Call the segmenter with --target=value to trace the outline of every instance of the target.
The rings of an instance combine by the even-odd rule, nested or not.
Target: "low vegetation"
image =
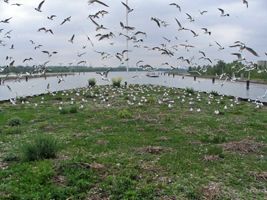
[[[94,78],[90,78],[88,81],[88,85],[91,87],[95,86],[96,84],[96,79]]]
[[[122,78],[118,77],[119,78],[112,78],[112,83],[113,87],[121,87],[121,84]]]
[[[23,104],[19,99],[16,106],[6,102],[0,103],[0,199],[134,199],[192,199],[265,199],[266,194],[267,139],[266,135],[267,123],[267,107],[259,106],[252,102],[237,101],[231,97],[220,96],[165,87],[130,85],[126,87],[100,86],[96,86],[44,95],[23,99],[29,103]],[[216,114],[215,110],[224,114]]]

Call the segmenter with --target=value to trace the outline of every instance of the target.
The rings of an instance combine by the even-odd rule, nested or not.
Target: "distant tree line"
[[[267,76],[266,69],[264,66],[261,66],[255,65],[251,67],[255,69],[254,70],[248,71],[246,70],[245,65],[240,62],[235,61],[235,62],[230,63],[226,63],[223,61],[218,61],[217,65],[212,66],[210,65],[194,67],[189,67],[188,72],[191,74],[195,74],[199,75],[200,74],[196,72],[200,72],[202,74],[199,76],[210,76],[215,77],[213,76],[218,76],[225,73],[227,75],[231,77],[235,74],[235,77],[239,78],[243,76],[246,79],[251,78],[249,79],[262,80],[266,80],[267,82]]]

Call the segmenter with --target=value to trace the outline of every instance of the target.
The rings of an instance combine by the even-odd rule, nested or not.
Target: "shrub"
[[[118,77],[119,78],[112,78],[112,83],[113,87],[120,87],[121,85],[122,78]]]
[[[52,137],[50,136],[40,135],[36,137],[32,143],[25,144],[23,147],[23,155],[25,160],[27,161],[31,161],[47,159],[54,158],[56,157],[56,153],[58,152],[59,148],[57,141]]]
[[[193,88],[186,88],[185,91],[190,94],[194,94],[195,92]]]
[[[128,110],[124,109],[118,112],[118,114],[119,118],[128,119],[126,118],[131,118],[132,116],[131,112]]]
[[[8,121],[8,125],[12,127],[16,126],[20,126],[22,124],[22,120],[20,118],[16,117],[14,118],[13,118]]]
[[[89,86],[92,87],[96,85],[96,79],[94,78],[90,78],[88,81]]]

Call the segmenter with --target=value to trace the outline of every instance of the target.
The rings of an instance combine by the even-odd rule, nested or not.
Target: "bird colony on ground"
[[[77,21],[76,16],[68,16],[62,17],[60,12],[64,11],[64,4],[61,11],[47,10],[47,4],[51,3],[51,0],[44,0],[40,2],[34,2],[35,7],[31,8],[27,7],[27,12],[32,12],[32,20],[37,18],[40,25],[35,28],[35,39],[27,38],[28,32],[20,36],[26,51],[32,54],[22,59],[16,58],[16,43],[13,43],[13,37],[17,36],[16,29],[9,29],[16,18],[12,16],[6,16],[0,15],[0,47],[2,52],[6,54],[4,63],[0,70],[2,72],[6,69],[21,65],[32,66],[32,71],[27,73],[28,76],[36,73],[44,75],[47,71],[47,66],[63,65],[64,66],[89,66],[93,60],[97,60],[97,65],[109,67],[126,65],[128,61],[133,66],[148,70],[164,67],[173,70],[183,67],[196,66],[203,65],[202,69],[196,72],[200,74],[205,71],[207,65],[213,65],[226,55],[230,55],[233,61],[241,62],[246,66],[241,69],[236,69],[238,72],[243,71],[260,70],[255,62],[259,57],[267,57],[267,52],[259,52],[250,45],[249,41],[233,41],[227,46],[220,42],[220,38],[216,38],[213,33],[215,30],[209,28],[207,24],[201,24],[201,18],[206,17],[215,12],[217,16],[218,23],[222,24],[226,21],[230,21],[237,18],[223,8],[219,7],[213,10],[187,10],[183,8],[183,0],[163,3],[162,11],[171,9],[172,13],[166,14],[170,20],[163,19],[164,15],[159,13],[160,17],[155,15],[148,18],[139,19],[142,23],[147,24],[154,29],[146,30],[141,30],[146,27],[131,26],[131,20],[135,21],[135,13],[138,12],[139,7],[135,8],[135,1],[129,1],[129,6],[123,1],[120,2],[120,10],[123,17],[120,20],[107,23],[106,19],[119,13],[113,13],[110,11],[113,5],[110,1],[91,0],[83,2],[88,12],[83,21]],[[26,2],[11,0],[1,0],[0,5],[12,10],[23,9]],[[66,39],[62,32],[64,26],[73,27],[78,24],[83,27],[79,29],[73,28]],[[236,0],[241,8],[248,10],[251,8],[248,0]],[[155,32],[163,33],[161,37],[154,40]],[[130,21],[130,26],[125,21],[125,9]],[[130,49],[125,49],[126,39],[129,43]],[[58,43],[64,43],[64,48],[57,46]],[[175,31],[175,35],[169,35],[170,30]],[[200,45],[201,40],[209,43]],[[259,71],[266,73],[267,70]],[[153,4],[149,6],[153,9]],[[20,54],[25,55],[20,50]],[[53,45],[48,44],[52,41]],[[66,0],[66,4],[70,3]],[[152,61],[156,59],[156,63]]]

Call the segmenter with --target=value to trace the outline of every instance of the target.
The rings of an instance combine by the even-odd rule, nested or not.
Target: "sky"
[[[176,59],[182,56],[186,59],[192,60],[192,65],[202,65],[211,64],[206,60],[198,60],[202,56],[199,51],[205,52],[206,56],[211,59],[214,65],[219,59],[230,63],[238,58],[230,54],[239,52],[239,48],[228,48],[236,41],[241,41],[258,53],[260,57],[256,57],[247,51],[242,51],[242,56],[249,61],[267,60],[265,53],[267,49],[267,0],[248,0],[249,8],[240,0],[141,0],[129,0],[129,6],[134,9],[129,15],[129,26],[136,28],[128,34],[132,37],[136,31],[146,32],[147,36],[138,35],[137,40],[142,38],[143,42],[129,41],[129,67],[135,67],[137,62],[141,60],[143,64],[148,64],[158,68],[167,62],[174,67],[188,67],[188,63]],[[86,66],[102,67],[103,66],[116,67],[127,63],[116,58],[116,53],[120,53],[126,49],[126,38],[119,33],[126,34],[126,30],[121,29],[120,22],[125,24],[126,8],[122,5],[121,0],[102,0],[108,7],[96,3],[88,4],[88,0],[46,0],[41,8],[42,12],[38,12],[34,9],[42,1],[38,0],[9,0],[8,4],[0,0],[0,21],[12,17],[9,23],[0,23],[0,42],[0,65],[4,66],[15,60],[15,65],[39,65],[49,60],[49,65],[60,65],[64,66],[75,65],[81,61],[86,61]],[[96,31],[96,25],[87,17],[101,10],[106,10],[109,14],[94,20],[108,29]],[[179,20],[183,27],[193,30],[200,36],[196,37],[189,31],[179,31],[175,18]],[[174,56],[162,55],[158,50],[152,50],[153,47],[165,48],[173,52]],[[112,32],[116,36],[109,39],[98,40],[97,34],[106,34]],[[159,28],[155,22],[150,17],[158,18],[166,22],[168,26]],[[42,27],[52,29],[54,34],[36,31]],[[224,9],[230,16],[221,18],[219,8]],[[179,44],[186,44],[195,46],[187,50]],[[41,51],[58,52],[51,57]],[[170,6],[169,3],[177,3],[181,8],[181,12],[174,6]],[[63,20],[71,15],[71,21],[60,25]],[[191,23],[187,18],[186,12],[196,20]],[[205,34],[201,28],[208,28],[212,35]],[[104,52],[110,54],[105,58],[98,52]],[[46,18],[51,15],[56,15],[53,21]],[[33,49],[39,44],[43,46],[38,50]],[[88,35],[91,39],[94,46],[86,39]],[[73,45],[69,40],[75,34]],[[209,11],[203,15],[199,13],[204,10]],[[224,49],[219,51],[218,42]],[[12,30],[8,39],[6,32]],[[27,58],[32,58],[33,60],[22,62]],[[16,3],[24,4],[20,6],[12,5]],[[79,58],[77,54],[86,53]],[[31,44],[30,39],[36,44]],[[12,58],[6,60],[7,56]],[[162,38],[167,38],[170,42]],[[14,49],[10,48],[13,44]]]

